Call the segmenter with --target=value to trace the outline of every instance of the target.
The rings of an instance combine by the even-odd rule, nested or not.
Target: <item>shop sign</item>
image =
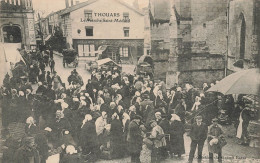
[[[111,22],[126,23],[130,23],[130,21],[129,17],[125,18],[127,17],[121,17],[121,14],[119,13],[94,13],[92,14],[93,18],[82,18],[81,17],[80,22]]]

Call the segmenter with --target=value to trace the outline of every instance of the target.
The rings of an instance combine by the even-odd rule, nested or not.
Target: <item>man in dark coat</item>
[[[139,127],[141,121],[141,117],[137,115],[138,116],[135,116],[133,120],[130,122],[128,130],[127,140],[128,146],[128,150],[130,154],[131,158],[131,162],[134,163],[140,163],[140,154],[142,149],[142,145],[143,139],[141,133],[141,129]]]
[[[41,163],[45,163],[48,158],[48,139],[47,137],[48,131],[45,130],[43,131],[38,132],[35,136],[35,142],[37,146],[36,147],[39,152],[40,157],[41,159]]]
[[[52,74],[55,70],[55,62],[53,58],[52,57],[50,61],[49,65],[50,63],[50,67]]]
[[[190,135],[191,141],[192,139],[191,146],[189,156],[189,162],[192,163],[197,146],[198,146],[198,162],[201,162],[202,158],[202,154],[204,143],[207,137],[208,128],[207,125],[202,122],[202,117],[200,116],[198,116],[194,119],[196,119],[196,123],[194,123],[191,127]]]
[[[42,71],[42,72],[39,76],[38,78],[41,83],[42,81],[42,83],[46,81],[46,76],[45,78],[46,72],[47,71]]]
[[[44,94],[43,92],[43,96],[44,95],[50,99],[55,100],[56,98],[55,92],[52,88],[52,86],[53,85],[49,84]]]
[[[176,114],[180,117],[183,124],[185,124],[185,116],[186,104],[184,99],[182,99],[178,102],[180,103],[176,106],[174,113],[175,111],[175,115]]]
[[[64,115],[61,110],[57,110],[56,115],[56,117],[55,122],[51,122],[51,124],[50,125],[53,132],[53,135],[57,141],[57,145],[62,145],[60,144],[59,144],[61,140],[59,139],[62,137],[63,131],[67,131],[71,132],[71,125],[69,121],[64,116]]]
[[[33,137],[26,137],[23,141],[24,143],[17,151],[14,156],[15,160],[14,162],[17,163],[40,163],[40,159],[38,150],[35,148],[34,139]]]
[[[169,135],[170,133],[170,123],[166,114],[162,114],[162,118],[158,124],[163,130],[165,134],[165,135]],[[162,151],[162,156],[165,160],[168,156],[169,146],[169,137],[166,137],[166,147],[163,147],[162,149],[163,153]]]
[[[47,71],[46,80],[48,84],[51,84],[52,83],[52,79],[50,75],[50,71]]]

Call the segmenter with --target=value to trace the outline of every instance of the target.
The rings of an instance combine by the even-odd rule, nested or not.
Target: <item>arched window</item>
[[[21,29],[17,26],[16,26],[6,25],[8,26],[4,26],[2,32],[3,30],[3,38],[5,39],[3,39],[5,43],[21,43],[22,41],[21,33]]]
[[[246,24],[245,19],[243,14],[241,13],[240,17],[241,23],[240,38],[240,54],[239,59],[244,59],[245,55],[245,44],[246,28]]]

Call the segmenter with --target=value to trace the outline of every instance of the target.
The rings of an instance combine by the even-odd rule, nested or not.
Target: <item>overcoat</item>
[[[171,153],[178,154],[185,154],[184,141],[183,135],[185,132],[184,125],[181,121],[175,120],[171,123],[170,128],[170,145]]]
[[[96,127],[94,122],[93,121],[89,121],[85,123],[82,127],[80,133],[80,145],[82,146],[83,150],[84,153],[88,153],[94,149],[98,144],[98,141],[96,131]]]
[[[131,121],[129,125],[127,139],[128,146],[128,150],[130,153],[134,153],[141,152],[142,148],[142,144],[143,140],[141,133],[141,129],[140,129],[138,124],[134,121]]]
[[[213,125],[209,126],[208,133],[208,149],[209,153],[220,153],[222,149],[222,148],[219,143],[220,141],[220,139],[223,135],[223,131],[221,125],[218,124],[216,125],[211,124]],[[209,143],[213,138],[217,138],[218,139],[218,143],[216,144],[210,145],[210,143]]]

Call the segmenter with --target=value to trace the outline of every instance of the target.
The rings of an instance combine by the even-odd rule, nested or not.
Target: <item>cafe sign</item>
[[[129,14],[127,13],[119,14],[121,13],[96,13],[88,12],[90,13],[85,13],[85,18],[81,18],[80,21],[81,22],[113,22],[126,23],[130,23]],[[121,16],[122,14],[123,16],[123,17]]]

